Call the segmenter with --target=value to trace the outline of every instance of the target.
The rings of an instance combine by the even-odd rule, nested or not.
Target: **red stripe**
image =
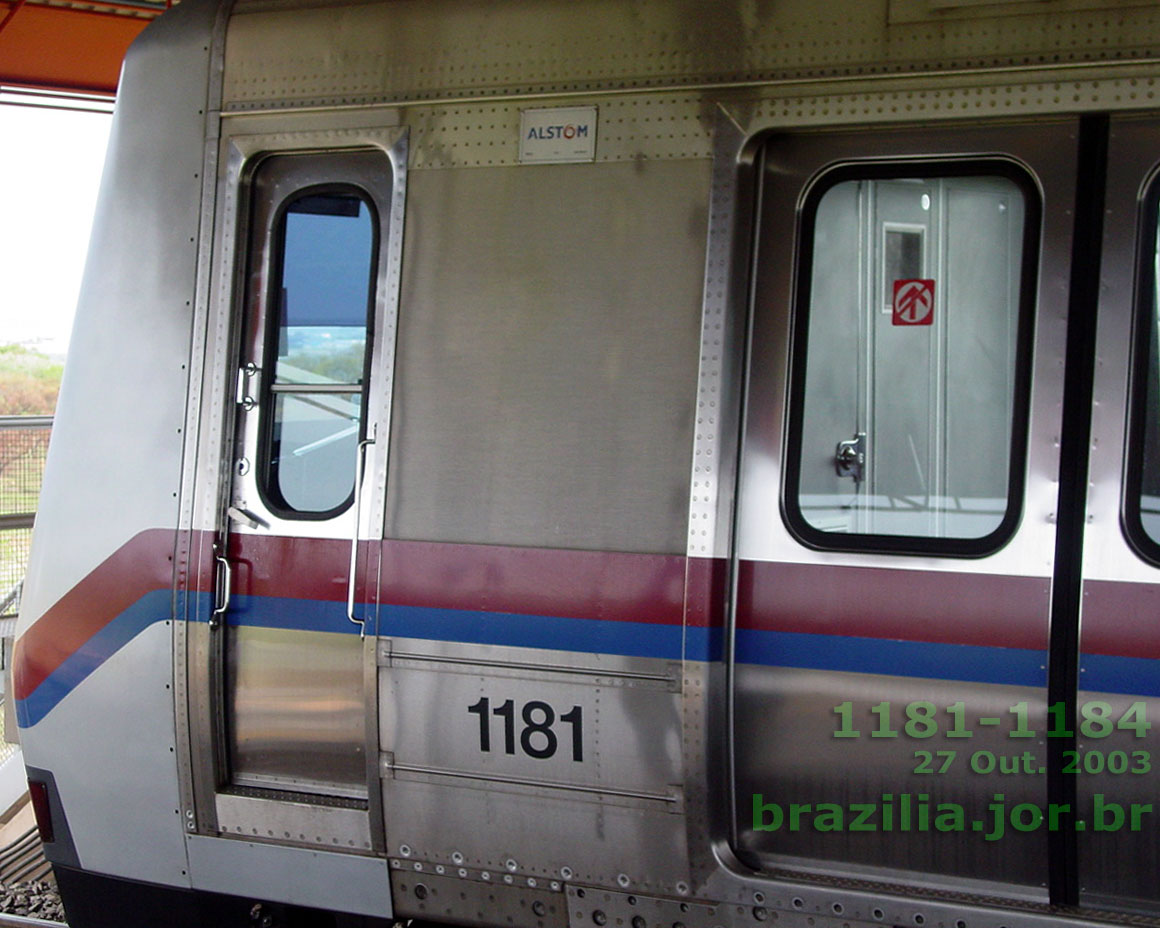
[[[683,619],[685,557],[677,556],[391,541],[383,543],[380,602],[401,605],[680,625]]]
[[[1047,649],[1050,583],[1048,579],[963,573],[743,561],[739,570],[738,621],[741,628],[940,643],[1036,649]]]
[[[685,567],[684,556],[545,549],[387,540],[382,543],[379,601],[395,605],[670,624],[683,622]],[[235,592],[255,595],[338,601],[347,596],[350,549],[349,541],[247,535],[238,537],[231,552],[234,562]]]
[[[729,562],[725,559],[688,558],[686,568],[687,624],[694,627],[724,627],[726,620],[726,609],[728,601]]]
[[[1081,653],[1160,659],[1160,584],[1089,580],[1085,582],[1081,628]]]
[[[351,542],[338,539],[303,538],[265,535],[233,534],[231,538],[229,554],[233,573],[233,594],[331,601],[344,601],[347,595]]]
[[[149,530],[137,535],[110,556],[44,613],[15,643],[13,658],[13,682],[15,699],[25,699],[50,674],[97,633],[144,595],[155,590],[172,588],[175,531]]]

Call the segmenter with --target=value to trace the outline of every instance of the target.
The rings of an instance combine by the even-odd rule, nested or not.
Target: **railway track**
[[[4,925],[51,925],[64,923],[54,920],[63,916],[50,864],[46,861],[27,792],[7,810],[0,825],[0,928]]]
[[[0,913],[0,928],[67,928],[66,923]]]

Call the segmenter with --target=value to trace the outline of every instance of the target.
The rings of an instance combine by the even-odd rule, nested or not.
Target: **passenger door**
[[[1091,447],[1090,494],[1084,544],[1082,620],[1077,667],[1081,727],[1070,760],[1080,807],[1103,807],[1102,818],[1079,836],[1077,852],[1081,903],[1098,907],[1154,911],[1160,895],[1160,804],[1155,803],[1155,762],[1160,756],[1160,520],[1160,357],[1158,349],[1158,229],[1160,225],[1160,122],[1153,116],[1122,115],[1110,119],[1108,147],[1108,176],[1100,286]]]
[[[381,151],[270,155],[259,162],[249,187],[251,208],[244,319],[236,378],[236,430],[232,475],[218,550],[219,590],[213,623],[221,628],[222,743],[225,790],[274,799],[288,793],[302,801],[352,800],[366,808],[369,781],[375,779],[374,696],[363,667],[374,645],[360,634],[373,619],[379,545],[358,540],[363,536],[379,537],[373,515],[381,526],[383,459],[374,440],[384,427],[390,400],[380,360],[392,179],[390,159]]]
[[[1066,723],[1048,708],[1061,420],[1079,124],[1059,121],[1024,127],[813,133],[775,136],[762,147],[758,242],[737,519],[733,667],[734,848],[751,866],[932,882],[942,887],[1035,897],[1049,878],[1044,862],[1061,856],[1046,820],[1053,757],[1045,733]]]

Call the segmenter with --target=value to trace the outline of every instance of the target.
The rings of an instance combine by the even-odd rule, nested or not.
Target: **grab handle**
[[[358,443],[354,495],[354,524],[350,557],[347,604],[347,616],[350,621],[360,627],[360,637],[365,637],[365,620],[355,616],[355,607],[357,560],[363,483],[364,483],[367,447],[375,443],[374,436],[362,440]]]
[[[209,624],[212,629],[219,626],[228,609],[230,604],[232,581],[232,568],[227,558],[220,554],[215,554],[215,561],[218,568],[215,602],[215,607],[211,615]]]

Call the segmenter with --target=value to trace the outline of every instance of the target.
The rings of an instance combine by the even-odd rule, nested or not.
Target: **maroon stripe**
[[[25,699],[62,663],[121,613],[148,593],[172,587],[175,531],[155,529],[141,532],[112,554],[44,613],[15,643],[13,661],[14,694],[16,699]]]
[[[207,531],[184,531],[178,536],[177,557],[175,568],[175,584],[177,588],[201,592],[213,592],[216,579],[215,556],[215,534]]]
[[[1081,629],[1081,653],[1160,659],[1160,584],[1087,580],[1084,585],[1083,607]]]
[[[309,538],[235,533],[231,535],[229,555],[233,572],[233,594],[328,601],[344,601],[347,596],[351,544],[350,540]]]
[[[677,556],[414,542],[388,541],[383,544],[380,601],[400,605],[668,624],[681,624],[683,615],[685,557]]]
[[[724,627],[728,594],[729,563],[726,559],[688,558],[686,571],[687,603],[686,620],[688,625],[696,627]]]
[[[738,623],[741,628],[943,643],[1037,649],[1047,648],[1050,581],[1041,578],[807,564],[791,564],[743,561],[740,566],[738,593]]]
[[[679,624],[683,621],[685,557],[677,556],[400,541],[383,541],[378,601],[395,605],[670,624]],[[349,541],[244,535],[232,543],[235,594],[341,601],[347,594],[350,548]]]

